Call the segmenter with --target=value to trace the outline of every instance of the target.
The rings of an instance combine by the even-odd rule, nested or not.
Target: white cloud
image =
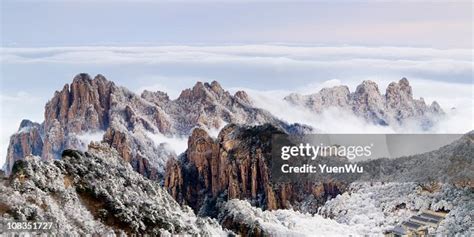
[[[187,143],[188,139],[186,137],[166,136],[160,133],[156,133],[146,132],[145,135],[153,141],[157,146],[161,144],[163,144],[167,145],[170,149],[171,150],[175,152],[179,155],[187,149]]]
[[[166,56],[171,60],[175,58],[185,59],[194,58],[194,56],[215,55],[265,56],[294,58],[297,59],[323,59],[328,60],[340,58],[369,58],[392,59],[414,59],[414,60],[447,58],[458,60],[470,60],[471,54],[470,49],[443,49],[427,48],[405,47],[377,47],[355,46],[303,46],[281,45],[234,45],[212,46],[189,46],[177,45],[175,46],[149,46],[137,47],[129,46],[125,47],[109,46],[88,46],[66,47],[49,47],[21,48],[7,47],[1,48],[2,54],[11,56],[14,55],[24,59],[55,59],[59,54],[65,58],[76,59],[75,62],[80,62],[80,60],[85,58],[74,56],[79,56],[78,51],[84,55],[89,53],[100,54],[100,58],[107,59],[109,54],[101,54],[102,53],[108,53],[129,58],[144,58],[141,56],[155,56],[159,55]],[[9,62],[9,57],[3,59]],[[90,60],[93,58],[86,58]]]
[[[230,45],[226,46],[160,46],[138,47],[115,47],[111,46],[30,48],[1,48],[3,56],[1,62],[5,64],[17,64],[34,63],[114,65],[135,64],[146,65],[169,64],[180,64],[187,63],[204,65],[209,64],[223,64],[276,68],[283,71],[294,70],[313,70],[317,69],[354,71],[359,72],[369,71],[386,72],[401,72],[405,74],[454,75],[466,78],[472,74],[472,53],[470,49],[445,49],[398,47],[371,47],[349,46],[337,47],[315,46],[256,45]]]
[[[277,117],[289,123],[301,123],[309,125],[321,132],[330,133],[394,133],[393,128],[383,126],[379,126],[367,123],[365,120],[357,117],[351,113],[334,108],[323,111],[321,114],[317,114],[305,108],[292,105],[282,99],[283,97],[289,94],[289,91],[259,91],[248,89],[243,89],[248,92],[255,106],[264,109],[268,111]]]
[[[344,115],[344,120],[341,111],[329,111],[318,116],[288,106],[280,99],[292,92],[296,91],[305,94],[314,93],[324,87],[343,84],[349,86],[352,92],[361,81],[369,79],[376,81],[383,94],[388,83],[407,75],[412,85],[415,97],[423,97],[428,104],[435,100],[449,113],[447,119],[441,121],[435,132],[463,132],[467,129],[472,129],[473,114],[472,49],[438,49],[430,48],[345,46],[339,47],[315,46],[267,45],[225,45],[223,46],[166,46],[134,47],[55,47],[33,48],[0,48],[0,62],[5,72],[2,76],[12,82],[22,83],[26,86],[36,84],[36,78],[51,77],[60,80],[68,80],[57,75],[74,75],[79,70],[95,70],[99,73],[108,72],[116,72],[116,78],[109,78],[139,93],[145,89],[167,92],[172,99],[177,97],[182,89],[189,88],[197,81],[209,81],[216,80],[225,85],[245,87],[258,104],[281,118],[290,122],[301,122],[311,124],[317,128],[332,127],[333,132],[340,130],[344,132],[376,131],[387,132],[387,128],[364,124],[360,119]],[[25,88],[28,92],[9,93],[0,95],[1,144],[0,151],[0,164],[5,157],[10,135],[17,131],[21,119],[29,119],[39,122],[43,120],[44,104],[54,90],[60,88]],[[172,138],[159,137],[159,140],[168,139],[181,151],[185,140]],[[266,91],[247,89],[262,85],[281,90]],[[5,84],[1,86],[3,92],[12,88]],[[335,126],[341,123],[348,127]],[[460,80],[466,83],[453,83]],[[147,71],[141,72],[145,65]],[[33,72],[28,75],[22,72]],[[337,72],[330,75],[326,72]],[[136,79],[129,75],[137,75]],[[451,112],[452,107],[458,108]]]
[[[81,150],[85,151],[88,149],[88,145],[92,142],[98,142],[102,141],[105,131],[94,131],[96,132],[92,132],[84,133],[76,135],[76,137],[82,144]]]
[[[217,138],[220,132],[227,124],[225,121],[221,120],[220,121],[221,126],[217,128],[211,128],[209,129],[203,128],[206,129],[208,134],[209,134],[209,136],[215,139]]]

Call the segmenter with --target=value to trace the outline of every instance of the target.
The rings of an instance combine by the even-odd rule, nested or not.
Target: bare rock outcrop
[[[27,156],[31,155],[38,156],[42,154],[43,142],[41,136],[41,130],[42,128],[40,124],[32,122],[28,120],[23,120],[20,125],[18,132],[11,136],[9,146],[7,152],[7,160],[4,169],[10,171],[15,161],[20,160]]]
[[[208,215],[212,215],[213,205],[217,199],[229,200],[234,199],[247,199],[254,205],[270,210],[282,208],[289,208],[302,209],[301,203],[309,198],[314,199],[313,206],[310,211],[316,212],[316,206],[331,196],[341,193],[344,188],[344,184],[326,183],[303,183],[299,184],[279,183],[272,183],[270,170],[271,154],[271,143],[272,135],[283,132],[270,124],[252,127],[239,126],[234,124],[230,124],[223,128],[215,141],[203,129],[195,129],[189,139],[187,152],[178,160],[173,159],[168,161],[164,184],[172,196],[180,202],[188,205],[196,211],[204,212]]]
[[[60,153],[67,148],[74,148],[78,146],[77,141],[69,138],[69,134],[80,134],[85,132],[105,130],[109,125],[110,96],[115,87],[114,83],[106,80],[102,75],[98,75],[93,79],[87,74],[79,74],[73,80],[71,85],[66,84],[61,91],[57,91],[52,99],[45,105],[45,119],[43,124],[45,137],[43,143],[44,143],[42,155],[43,159],[56,159],[60,158]]]

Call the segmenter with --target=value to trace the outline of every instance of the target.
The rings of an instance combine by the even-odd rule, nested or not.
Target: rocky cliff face
[[[40,156],[42,154],[43,146],[43,141],[41,137],[42,131],[42,127],[40,124],[32,122],[28,120],[23,120],[17,133],[11,136],[9,146],[7,152],[7,159],[5,165],[5,170],[10,171],[15,161],[23,159],[25,156],[32,155]]]
[[[304,205],[308,205],[305,210],[315,212],[317,205],[323,203],[326,199],[342,192],[344,188],[344,184],[328,183],[323,184],[309,183],[292,184],[282,183],[276,184],[272,183],[270,170],[271,154],[271,143],[272,135],[283,132],[270,124],[255,127],[241,126],[231,124],[222,129],[216,141],[201,129],[195,129],[188,141],[188,149],[179,160],[169,160],[167,167],[164,184],[169,191],[179,202],[187,204],[197,211],[211,216],[216,200],[245,199],[250,201],[253,205],[272,210],[280,208],[287,208],[302,209]]]
[[[52,99],[48,101],[45,107],[44,120],[43,124],[34,124],[27,127],[27,129],[21,126],[18,132],[12,136],[10,143],[6,164],[6,172],[10,171],[15,160],[21,159],[27,155],[37,155],[46,160],[59,159],[61,152],[65,149],[86,147],[87,145],[80,139],[80,135],[99,132],[103,131],[109,127],[110,121],[110,114],[112,103],[112,94],[119,88],[114,83],[107,80],[101,75],[97,75],[93,80],[86,74],[80,74],[73,78],[71,85],[67,84],[60,91],[56,91]],[[14,148],[19,146],[21,149]]]
[[[129,164],[120,158],[118,153],[106,144],[93,143],[87,153],[73,150],[65,150],[61,160],[49,161],[41,161],[39,157],[30,156],[15,163],[11,176],[7,179],[1,178],[0,183],[0,215],[3,220],[53,222],[52,228],[48,233],[55,235],[105,235],[110,236],[121,235],[148,235],[157,236],[175,234],[185,235],[218,236],[223,236],[227,234],[215,220],[197,217],[188,207],[182,207],[156,182],[147,179],[135,172]]]
[[[66,149],[79,149],[87,147],[89,141],[83,138],[95,134],[99,134],[98,140],[102,140],[119,151],[122,158],[131,163],[136,170],[147,177],[154,179],[158,179],[162,176],[166,162],[169,158],[175,156],[174,152],[167,149],[165,145],[153,138],[156,134],[173,137],[188,137],[191,133],[192,129],[197,127],[207,130],[220,128],[229,123],[256,124],[270,123],[284,130],[301,131],[311,131],[308,127],[297,125],[291,126],[277,119],[267,112],[261,109],[253,108],[246,92],[240,91],[233,95],[223,89],[217,82],[207,83],[198,82],[193,88],[184,90],[176,100],[170,100],[166,93],[145,91],[139,96],[122,87],[117,86],[99,74],[93,79],[86,74],[79,74],[73,80],[71,85],[66,84],[62,90],[56,92],[53,97],[45,106],[45,116],[43,124],[29,124],[27,130],[23,124],[17,134],[13,135],[10,144],[6,166],[7,173],[11,170],[13,163],[27,155],[40,155],[44,160],[59,159],[62,151]]]
[[[71,85],[66,84],[61,91],[57,91],[52,99],[45,105],[44,136],[42,157],[45,159],[57,159],[64,148],[70,148],[77,147],[78,143],[77,139],[71,139],[71,135],[76,134],[80,134],[84,132],[105,130],[108,126],[109,122],[109,113],[111,102],[111,93],[117,88],[113,83],[108,81],[101,75],[96,76],[93,80],[86,74],[79,74],[73,80]]]
[[[330,88],[323,88],[320,92],[309,95],[291,94],[284,99],[293,104],[307,108],[317,113],[319,113],[330,107],[336,107],[347,111],[351,111],[356,115],[376,124],[385,125],[391,124],[400,125],[411,119],[420,121],[422,126],[428,127],[433,121],[433,117],[439,116],[445,114],[438,104],[435,100],[429,107],[422,98],[414,100],[411,86],[406,78],[402,78],[398,83],[394,82],[390,83],[386,90],[385,94],[381,94],[377,84],[371,81],[365,81],[357,87],[355,91],[351,93],[347,86],[338,86]]]

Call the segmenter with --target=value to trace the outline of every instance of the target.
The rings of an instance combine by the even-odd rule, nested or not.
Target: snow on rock
[[[218,219],[224,227],[235,230],[244,235],[251,236],[320,236],[357,236],[363,234],[360,230],[350,225],[342,224],[330,219],[325,218],[319,215],[305,214],[290,210],[284,210],[264,211],[260,208],[252,207],[250,203],[243,200],[233,199],[222,205]]]
[[[10,179],[3,179],[0,185],[0,217],[2,221],[8,220],[27,221],[50,221],[54,223],[53,234],[97,234],[101,235],[110,234],[148,234],[152,235],[171,234],[182,234],[216,236],[227,234],[216,221],[208,218],[197,217],[189,207],[182,207],[156,182],[147,179],[133,170],[129,163],[117,157],[119,153],[105,145],[93,143],[85,153],[73,150],[64,151],[62,159],[53,161],[43,161],[39,158],[31,156],[15,163]]]
[[[414,215],[419,213],[423,210],[442,211],[449,211],[449,213],[441,223],[437,230],[431,230],[433,234],[439,234],[443,235],[456,233],[467,234],[473,226],[472,224],[474,209],[474,194],[472,188],[457,188],[451,185],[444,184],[421,185],[413,183],[384,183],[386,184],[353,183],[350,187],[349,191],[327,202],[324,206],[320,208],[318,213],[326,217],[331,218],[340,223],[353,226],[369,234],[381,234],[385,231],[394,227]]]
[[[417,99],[413,98],[412,89],[407,78],[403,78],[397,82],[390,83],[386,90],[385,94],[381,94],[377,84],[372,81],[363,81],[352,94],[347,86],[336,86],[329,88],[323,88],[318,93],[307,95],[302,95],[293,93],[283,99],[290,103],[305,108],[317,113],[321,113],[330,108],[337,108],[351,112],[358,117],[363,118],[370,122],[381,125],[389,125],[393,127],[397,127],[403,124],[405,125],[414,123],[418,127],[425,129],[430,128],[445,113],[436,101],[429,107],[422,98]]]
[[[45,106],[45,117],[43,123],[37,124],[30,122],[25,122],[17,133],[12,138],[9,145],[5,168],[8,175],[15,160],[20,160],[30,154],[40,156],[44,159],[60,159],[62,151],[66,149],[83,149],[89,139],[96,140],[98,132],[105,131],[100,140],[106,142],[111,146],[119,151],[121,157],[130,163],[134,169],[149,178],[157,180],[161,179],[168,159],[177,155],[172,153],[182,152],[186,141],[178,138],[189,136],[194,128],[200,128],[214,132],[229,123],[250,124],[258,124],[271,123],[286,130],[307,129],[306,127],[288,124],[276,118],[268,112],[262,109],[256,108],[249,102],[247,93],[240,91],[233,96],[216,82],[208,83],[197,82],[192,88],[183,90],[179,97],[171,101],[166,93],[146,91],[139,95],[106,79],[103,75],[98,75],[93,78],[82,72],[76,76],[71,84],[67,84],[52,97]],[[154,144],[169,143],[169,146]],[[168,148],[177,149],[171,153]]]

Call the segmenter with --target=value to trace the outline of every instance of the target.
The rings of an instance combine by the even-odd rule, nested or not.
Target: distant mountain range
[[[120,155],[144,176],[154,179],[161,179],[164,172],[166,161],[176,155],[160,142],[152,139],[154,134],[186,139],[196,127],[206,130],[217,130],[230,123],[252,125],[271,124],[287,133],[309,133],[313,131],[312,127],[302,124],[288,124],[265,110],[255,106],[246,91],[238,91],[233,95],[221,87],[218,82],[206,83],[197,82],[193,88],[183,90],[177,99],[171,101],[165,92],[158,91],[154,92],[146,91],[139,95],[117,85],[100,75],[92,79],[88,74],[78,74],[71,84],[67,84],[50,99],[45,106],[45,120],[40,124],[26,120],[22,121],[18,132],[11,136],[4,168],[7,173],[11,170],[14,162],[28,155],[40,156],[44,159],[58,159],[64,149],[84,149],[90,141],[84,138],[93,134],[119,151]],[[371,122],[382,125],[399,124],[412,118],[421,121],[422,126],[429,126],[434,122],[436,117],[445,114],[435,101],[428,107],[423,100],[413,99],[412,90],[407,79],[403,78],[397,83],[389,84],[385,96],[381,95],[376,84],[370,81],[365,81],[351,94],[347,86],[341,86],[323,89],[318,93],[310,95],[291,94],[284,98],[289,103],[309,108],[316,114],[331,106],[350,111]]]
[[[429,127],[433,122],[433,116],[438,116],[444,114],[439,104],[434,100],[430,106],[427,106],[423,98],[418,99],[414,99],[411,86],[406,78],[402,78],[399,82],[393,82],[389,84],[384,95],[380,93],[378,86],[375,82],[369,81],[365,81],[357,87],[355,91],[351,93],[347,86],[337,86],[330,88],[324,88],[317,93],[308,95],[302,95],[293,93],[283,99],[295,105],[303,106],[317,113],[319,113],[331,107],[335,107],[350,111],[356,115],[374,123],[382,125],[397,124],[402,124],[409,119],[415,119],[422,122],[422,126]]]

